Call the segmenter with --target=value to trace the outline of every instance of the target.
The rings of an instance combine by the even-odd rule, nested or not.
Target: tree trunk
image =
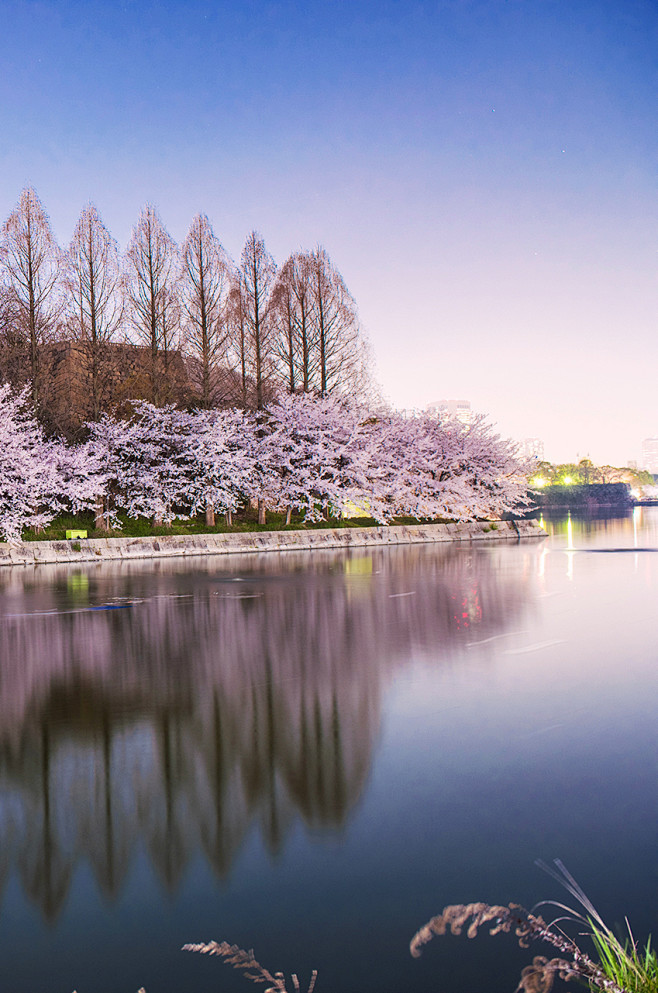
[[[227,509],[225,513],[225,520],[226,526],[231,527],[233,523],[232,515],[232,511],[231,509]]]
[[[265,502],[262,498],[258,500],[258,525],[263,527],[266,523],[266,509]]]
[[[94,512],[94,526],[96,530],[102,530],[106,529],[105,526],[104,501],[103,497],[99,496],[96,501]]]
[[[285,525],[288,526],[291,524],[292,506],[288,505],[286,513],[286,516]]]
[[[205,512],[205,522],[206,526],[211,527],[215,527],[215,511],[212,502],[208,499],[206,503]]]

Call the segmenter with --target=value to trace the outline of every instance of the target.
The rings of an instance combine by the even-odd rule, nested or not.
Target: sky
[[[386,398],[397,408],[421,408],[438,399],[467,399],[507,437],[540,437],[552,462],[588,457],[599,463],[625,464],[640,455],[642,439],[658,435],[658,337],[656,325],[658,246],[658,5],[655,0],[211,0],[22,0],[0,0],[3,48],[0,70],[0,220],[6,219],[27,183],[37,189],[61,245],[68,244],[81,209],[90,199],[123,249],[144,203],[155,203],[171,235],[181,242],[195,213],[206,212],[226,249],[238,259],[248,231],[256,227],[280,265],[293,250],[323,245],[347,282],[374,354],[376,374]]]

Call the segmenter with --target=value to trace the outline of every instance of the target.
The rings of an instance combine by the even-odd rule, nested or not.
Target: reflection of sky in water
[[[442,853],[429,861],[426,872],[435,876],[436,906],[482,898],[497,902],[516,898],[532,902],[545,894],[560,898],[549,881],[533,874],[532,859],[562,857],[602,909],[615,921],[627,912],[644,934],[655,927],[656,752],[658,669],[658,641],[655,623],[657,553],[653,551],[602,552],[591,549],[632,548],[635,535],[641,547],[658,549],[655,510],[640,519],[590,524],[561,522],[552,538],[538,551],[534,598],[540,609],[527,612],[525,629],[464,649],[457,665],[439,670],[423,662],[401,673],[387,700],[386,735],[377,771],[388,782],[394,768],[399,780],[415,784],[415,828],[420,836],[431,834],[430,824],[441,824]],[[435,963],[452,952],[435,948]],[[455,989],[468,989],[461,976]]]
[[[319,990],[508,991],[531,956],[515,949],[511,939],[437,940],[418,962],[408,956],[408,941],[416,928],[446,903],[476,900],[527,902],[562,893],[532,865],[535,858],[561,857],[612,922],[628,914],[640,936],[655,927],[656,719],[655,553],[605,550],[658,547],[658,514],[645,510],[624,521],[570,522],[549,521],[550,538],[543,543],[308,560],[242,568],[239,601],[230,574],[96,573],[71,585],[69,573],[54,574],[47,588],[15,585],[4,597],[5,610],[72,609],[127,595],[142,602],[129,624],[118,616],[79,614],[37,621],[49,644],[49,687],[28,675],[41,643],[31,620],[23,628],[26,665],[10,666],[0,687],[3,721],[2,798],[15,811],[36,808],[42,771],[32,737],[48,727],[55,739],[49,774],[61,790],[95,782],[96,814],[103,814],[103,794],[92,770],[102,769],[102,714],[109,711],[117,763],[130,761],[113,797],[119,822],[132,831],[126,868],[111,899],[98,889],[98,858],[107,871],[107,846],[72,840],[70,888],[52,926],[24,896],[28,850],[13,842],[20,861],[7,860],[0,929],[0,978],[9,990],[158,990],[248,990],[249,984],[217,963],[178,953],[183,941],[226,938],[252,947],[271,968],[321,969]],[[224,797],[229,857],[221,883],[210,867],[211,840],[217,841],[216,797]],[[345,799],[336,809],[322,800],[336,767],[335,722],[340,722]],[[210,701],[217,692],[224,701],[225,766],[209,761],[217,729]],[[163,786],[162,717],[168,714],[170,795]],[[136,775],[150,783],[148,810],[134,812]],[[276,852],[267,844],[275,798],[283,832]],[[231,651],[222,656],[213,619],[218,608]],[[268,706],[279,722],[279,737],[264,742]],[[320,726],[330,733],[321,752],[304,735]],[[162,858],[168,852],[180,867],[163,886]],[[251,805],[240,807],[242,782],[253,784]],[[60,654],[52,622],[71,635]],[[297,761],[316,755],[300,781]],[[222,767],[228,779],[210,786]],[[84,671],[87,689],[74,689]]]

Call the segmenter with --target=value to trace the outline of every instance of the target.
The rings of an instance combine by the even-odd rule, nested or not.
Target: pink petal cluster
[[[273,509],[291,509],[310,521],[350,514],[357,507],[383,525],[395,517],[468,519],[497,516],[526,502],[526,475],[512,443],[497,436],[482,416],[467,425],[422,414],[409,416],[394,412],[371,414],[334,396],[283,395],[261,411],[249,412],[237,408],[185,411],[135,400],[131,417],[125,420],[106,414],[88,425],[89,437],[85,444],[71,445],[60,439],[46,439],[28,403],[27,391],[17,392],[5,384],[0,387],[0,533],[8,540],[19,540],[24,528],[42,526],[64,511],[75,512],[105,504],[112,524],[117,527],[116,509],[165,524],[209,509],[222,514],[234,511],[246,500],[260,500]]]

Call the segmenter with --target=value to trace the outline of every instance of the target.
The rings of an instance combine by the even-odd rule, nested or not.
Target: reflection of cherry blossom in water
[[[474,627],[483,639],[503,630],[525,610],[527,590],[514,578],[499,574],[490,555],[451,548],[429,549],[415,546],[343,557],[334,554],[234,560],[235,573],[220,573],[205,559],[191,575],[190,564],[163,562],[151,569],[123,563],[80,573],[53,566],[38,573],[2,573],[4,614],[0,618],[0,654],[6,661],[0,686],[0,854],[4,874],[18,866],[24,889],[50,918],[62,907],[76,863],[88,859],[104,892],[118,895],[138,845],[144,845],[163,883],[174,889],[194,854],[201,850],[218,875],[227,875],[251,825],[256,824],[270,852],[278,853],[298,817],[310,828],[335,830],[345,823],[366,785],[379,724],[382,690],[393,672],[409,658],[409,646],[441,665],[468,646]],[[128,610],[94,610],[89,607],[128,604]],[[468,625],[454,611],[455,602],[466,610]]]

